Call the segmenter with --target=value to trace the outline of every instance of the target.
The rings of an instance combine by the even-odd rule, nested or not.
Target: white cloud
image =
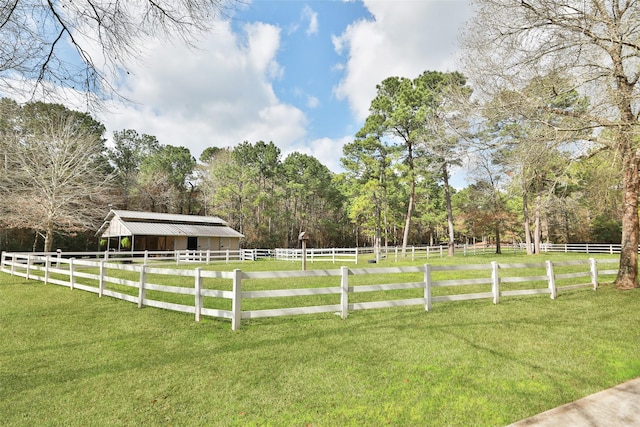
[[[319,29],[318,16],[317,12],[313,11],[313,9],[307,5],[302,9],[302,16],[303,20],[308,20],[309,24],[306,31],[307,36],[314,35],[312,34],[317,34]]]
[[[319,99],[317,97],[310,95],[308,95],[307,98],[307,104],[306,102],[307,107],[312,109],[318,107],[320,103]]]
[[[346,99],[357,120],[364,120],[368,114],[369,105],[376,93],[375,86],[387,77],[396,76],[414,78],[426,70],[452,71],[456,69],[455,58],[457,34],[460,26],[469,15],[468,0],[396,1],[362,0],[375,19],[354,22],[341,34],[333,37],[334,50],[339,54],[346,54],[345,73],[342,79],[334,89],[334,93],[338,99]]]
[[[161,143],[188,147],[196,158],[208,146],[234,146],[246,140],[253,142],[258,140],[273,141],[283,149],[305,137],[307,120],[303,112],[291,105],[282,103],[274,93],[271,83],[285,72],[275,59],[280,43],[280,31],[278,27],[262,23],[245,24],[242,35],[233,34],[229,22],[220,22],[211,35],[197,50],[190,50],[180,45],[153,43],[147,46],[148,56],[144,62],[130,69],[131,73],[123,83],[122,92],[129,99],[134,100],[136,104],[113,106],[112,112],[101,117],[110,132],[127,128],[156,136]]]
[[[297,151],[315,157],[321,163],[328,167],[327,168],[336,173],[344,172],[340,160],[342,156],[343,148],[344,145],[353,141],[353,136],[346,136],[337,139],[325,138],[320,138],[312,141],[306,145],[297,145],[291,146],[289,150],[283,150],[283,159],[292,152]]]

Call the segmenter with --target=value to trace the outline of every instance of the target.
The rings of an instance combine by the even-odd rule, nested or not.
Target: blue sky
[[[354,133],[354,124],[348,104],[336,98],[332,91],[342,75],[341,63],[345,59],[336,52],[332,38],[343,33],[350,23],[373,18],[362,2],[330,1],[258,0],[245,10],[237,14],[234,20],[236,31],[241,31],[242,24],[248,22],[266,22],[281,28],[281,42],[277,57],[283,69],[282,78],[273,80],[273,88],[278,98],[304,111],[308,118],[307,135],[310,139],[343,137],[347,133]]]
[[[106,125],[109,135],[121,129],[134,129],[141,133],[155,135],[161,143],[188,147],[196,158],[209,146],[232,147],[246,140],[253,143],[259,140],[272,141],[282,150],[283,158],[294,150],[312,155],[335,172],[339,172],[343,145],[351,141],[364,122],[371,101],[376,93],[375,86],[388,76],[416,77],[425,70],[453,71],[458,69],[456,62],[459,31],[470,15],[468,0],[244,0],[225,10],[225,16],[215,23],[211,32],[192,42],[191,48],[174,41],[150,40],[140,47],[139,60],[127,63],[126,71],[115,85],[132,103],[114,103],[97,117]]]

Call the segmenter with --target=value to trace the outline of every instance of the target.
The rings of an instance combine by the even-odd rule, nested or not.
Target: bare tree
[[[32,229],[44,237],[44,251],[51,251],[55,231],[70,234],[95,228],[104,214],[111,177],[108,173],[106,160],[103,156],[104,142],[101,137],[103,128],[85,114],[70,111],[61,106],[38,103],[32,110],[29,104],[23,108],[20,129],[22,134],[13,140],[9,150],[11,161],[6,174],[10,179],[10,187],[4,195],[5,214],[4,220],[10,228],[23,228]]]
[[[225,5],[235,0],[161,0],[135,1],[71,0],[48,1],[34,0],[7,0],[0,5],[0,85],[5,93],[15,91],[48,94],[54,87],[85,92],[89,100],[95,101],[115,94],[111,77],[121,72],[121,65],[139,56],[143,40],[154,37],[175,37],[190,44],[196,36],[208,30],[216,18],[224,12]]]
[[[640,7],[636,1],[601,0],[476,0],[477,12],[464,38],[468,53],[465,57],[467,73],[480,91],[489,96],[506,89],[516,92],[532,106],[563,116],[578,115],[587,123],[580,130],[591,129],[587,142],[613,150],[622,160],[623,190],[622,247],[619,270],[615,283],[618,288],[638,287],[638,263],[637,252],[639,240],[638,202],[639,180],[638,138],[640,58]],[[562,95],[551,79],[534,93],[527,90],[532,79],[550,75],[560,76],[574,84],[568,89],[589,97],[589,104],[583,111],[555,108],[552,104],[541,102],[540,91],[545,91],[553,96]],[[558,131],[568,130],[556,127]]]

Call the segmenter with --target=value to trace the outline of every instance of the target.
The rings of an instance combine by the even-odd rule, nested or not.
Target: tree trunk
[[[523,211],[524,223],[523,221],[524,228],[526,251],[527,255],[532,255],[532,246],[531,237],[530,222],[528,208],[528,194],[526,189],[526,185],[523,185],[523,198],[522,196],[523,204]]]
[[[541,196],[538,194],[536,197],[536,202],[534,218],[534,251],[537,255],[541,253],[541,225],[540,227],[541,219]]]
[[[500,229],[500,225],[499,221],[496,221],[495,226],[496,249],[496,254],[501,254],[501,242]]]
[[[45,236],[44,247],[44,252],[51,252],[53,243],[54,226],[53,222],[49,221],[47,225],[47,228]]]
[[[452,208],[451,199],[451,193],[449,184],[448,175],[447,165],[448,164],[444,163],[442,169],[442,173],[444,185],[445,200],[446,204],[448,227],[448,256],[454,256],[455,248],[455,241],[454,228]]]
[[[403,234],[402,251],[402,257],[406,257],[406,248],[408,243],[409,231],[414,202],[415,196],[415,181],[412,176],[411,183],[410,194],[405,225]]]
[[[639,186],[638,179],[638,160],[635,153],[630,150],[626,153],[622,153],[623,165],[623,199],[622,232],[621,249],[619,271],[614,283],[617,289],[629,289],[638,287],[638,244],[639,240],[638,195]]]

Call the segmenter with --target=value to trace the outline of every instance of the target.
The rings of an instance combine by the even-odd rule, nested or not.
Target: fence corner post
[[[31,259],[31,254],[27,254],[26,261],[26,279],[29,280],[30,280]]]
[[[75,286],[74,267],[74,258],[70,258],[69,261],[69,274],[70,286],[70,290],[74,290]]]
[[[242,283],[241,285],[242,277],[242,273],[240,269],[233,269],[233,288],[232,292],[233,296],[232,301],[232,330],[239,330],[241,323],[241,315]]]
[[[146,278],[146,265],[142,265],[141,268],[140,272],[139,287],[138,304],[138,308],[142,308],[143,306],[143,301],[146,297],[146,291],[144,286]]]
[[[46,255],[45,258],[45,275],[44,282],[46,286],[49,282],[50,273],[51,263],[51,259],[50,255]]]
[[[105,283],[104,277],[105,275],[105,260],[101,260],[99,264],[99,288],[98,295],[101,299],[104,293]]]
[[[195,321],[200,323],[201,317],[201,312],[203,305],[203,300],[201,292],[202,286],[201,268],[199,267],[194,270],[194,282],[195,304]]]
[[[591,281],[591,282],[593,286],[593,290],[597,290],[598,286],[598,274],[597,263],[595,258],[589,258],[590,265]]]
[[[348,282],[349,268],[343,265],[341,268],[341,304],[340,302],[341,308],[341,317],[344,321],[348,315],[348,295],[349,291]]]
[[[499,265],[497,261],[491,261],[491,268],[492,272],[491,277],[492,283],[493,303],[498,305],[500,296],[499,285],[500,280],[499,279]]]
[[[425,307],[425,311],[431,311],[432,305],[431,279],[431,264],[425,264],[424,267],[425,268],[424,275],[424,280],[425,286],[424,291]]]
[[[544,263],[546,263],[546,267],[548,279],[548,285],[550,293],[550,297],[555,300],[557,295],[557,289],[555,283],[555,275],[553,269],[553,265],[552,261],[549,260]]]

